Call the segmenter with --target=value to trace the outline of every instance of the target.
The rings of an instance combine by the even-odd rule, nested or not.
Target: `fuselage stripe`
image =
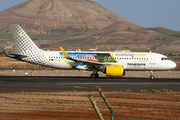
[[[119,61],[115,59],[114,55],[113,54],[112,52],[111,55],[118,64],[119,62]]]
[[[59,55],[64,61],[64,63],[65,61],[67,65],[71,68],[73,67],[60,55],[60,52]]]

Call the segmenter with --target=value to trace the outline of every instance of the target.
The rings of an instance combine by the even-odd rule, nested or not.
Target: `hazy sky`
[[[91,0],[98,3],[105,7],[111,11],[128,20],[143,27],[164,27],[173,30],[180,31],[180,0]],[[25,1],[27,0],[0,0],[0,11],[1,11],[8,8]]]

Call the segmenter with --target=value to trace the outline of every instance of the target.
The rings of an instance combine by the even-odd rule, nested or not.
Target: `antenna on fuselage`
[[[90,49],[90,51],[96,51],[98,49],[96,45],[96,48],[94,49]]]

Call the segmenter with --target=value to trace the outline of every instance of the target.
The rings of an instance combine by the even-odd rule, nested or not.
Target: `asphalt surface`
[[[43,77],[45,76],[40,77],[34,76],[36,77],[32,77],[26,76],[28,77],[12,76],[0,76],[0,92],[48,92],[69,91],[75,91],[73,90],[82,91],[95,91],[100,87],[104,91],[114,91],[118,90],[118,91],[122,90],[124,91],[128,89],[129,89],[136,92],[136,91],[145,90],[151,91],[153,89],[159,89],[157,90],[164,89],[162,88],[180,92],[180,79],[157,78],[153,80],[152,80],[148,78],[114,78],[104,77],[93,79],[92,79],[88,77]]]

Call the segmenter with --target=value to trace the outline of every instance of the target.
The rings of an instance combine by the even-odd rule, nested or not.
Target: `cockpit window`
[[[161,60],[169,60],[169,58],[161,58]]]

